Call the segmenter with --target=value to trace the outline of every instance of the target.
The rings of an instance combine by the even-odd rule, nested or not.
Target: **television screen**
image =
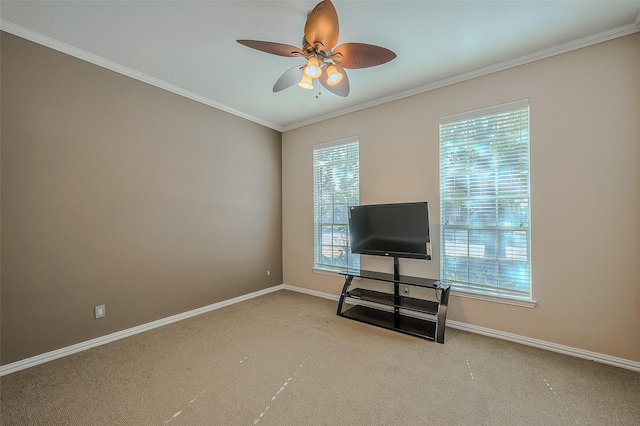
[[[349,221],[352,253],[422,259],[431,259],[431,252],[428,202],[414,202],[410,203],[382,204],[353,206],[349,206]]]

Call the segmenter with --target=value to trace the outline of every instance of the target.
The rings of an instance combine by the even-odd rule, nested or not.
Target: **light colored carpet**
[[[335,316],[336,302],[287,291],[279,291],[6,376],[1,379],[2,425],[434,425],[640,425],[640,373],[452,329],[448,329],[443,345]]]

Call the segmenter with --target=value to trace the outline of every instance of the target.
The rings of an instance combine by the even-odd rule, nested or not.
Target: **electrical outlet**
[[[407,297],[410,293],[410,286],[408,285],[403,285],[402,288],[402,295],[407,295]]]
[[[95,312],[95,317],[96,319],[101,318],[106,316],[106,308],[104,304],[103,305],[95,306],[94,310]]]
[[[268,269],[266,273],[266,274],[268,278],[271,274],[270,269],[269,271]]]

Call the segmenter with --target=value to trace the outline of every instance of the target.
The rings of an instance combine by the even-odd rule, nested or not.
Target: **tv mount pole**
[[[398,256],[394,256],[394,281],[398,281],[400,280],[399,265],[399,258]]]
[[[399,283],[400,279],[399,266],[399,257],[394,255],[394,294],[393,298],[394,302],[394,325],[396,328],[400,327],[400,313],[399,309],[400,303],[400,289]]]

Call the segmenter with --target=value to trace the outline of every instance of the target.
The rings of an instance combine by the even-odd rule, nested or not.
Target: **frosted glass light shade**
[[[331,86],[337,85],[337,84],[341,82],[343,78],[343,74],[338,71],[335,66],[332,65],[327,68],[327,84]]]
[[[304,74],[312,78],[317,78],[322,74],[322,70],[319,62],[317,58],[312,56],[309,60],[307,65],[304,70]]]
[[[298,86],[304,89],[310,90],[314,88],[312,83],[312,79],[309,75],[304,74],[301,80],[298,84]]]

